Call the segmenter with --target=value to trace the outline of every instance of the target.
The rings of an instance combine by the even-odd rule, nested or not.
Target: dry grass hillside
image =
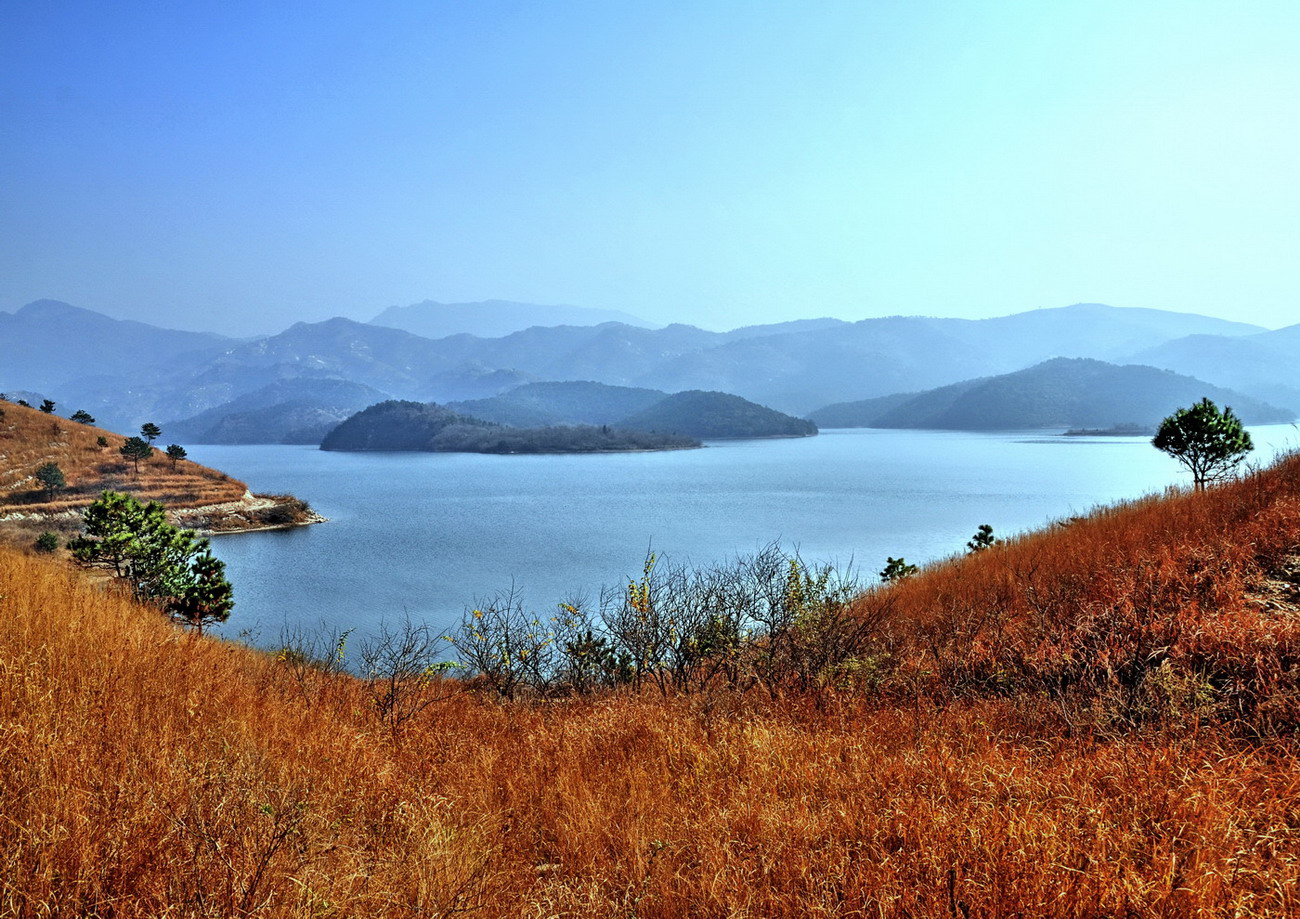
[[[258,508],[292,500],[281,497],[255,505],[248,498],[248,485],[218,471],[184,459],[174,462],[157,449],[152,457],[141,461],[137,471],[134,463],[119,452],[127,437],[93,426],[79,423],[5,400],[0,403],[0,529],[21,533],[46,529],[74,530],[78,524],[77,515],[105,489],[129,493],[142,500],[158,501],[173,511],[236,503]],[[35,476],[39,467],[54,462],[63,473],[67,485],[50,497]]]
[[[856,614],[867,623],[871,679],[835,681],[811,691],[740,691],[713,684],[691,693],[619,691],[504,703],[466,684],[431,676],[403,685],[358,679],[289,651],[276,656],[182,633],[151,612],[51,560],[0,547],[0,916],[242,916],[939,917],[1300,916],[1300,777],[1295,704],[1300,667],[1293,560],[1300,543],[1300,461],[1293,459],[1238,484],[1134,503],[950,563],[859,599]],[[391,717],[394,690],[410,716],[399,727]]]

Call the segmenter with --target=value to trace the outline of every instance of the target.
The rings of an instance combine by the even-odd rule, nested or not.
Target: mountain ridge
[[[1116,365],[1085,358],[1057,358],[1014,373],[977,378],[921,392],[829,405],[809,415],[818,424],[829,427],[915,428],[949,430],[1006,430],[1054,427],[1079,428],[1103,428],[1125,424],[1153,426],[1180,406],[1208,397],[1221,404],[1231,404],[1246,423],[1274,423],[1294,420],[1294,413],[1172,371],[1139,365]]]

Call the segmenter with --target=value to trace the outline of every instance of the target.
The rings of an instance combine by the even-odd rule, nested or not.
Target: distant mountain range
[[[374,325],[401,329],[426,338],[439,338],[460,334],[489,338],[500,337],[536,326],[589,326],[609,322],[617,322],[646,328],[652,325],[638,317],[618,311],[563,305],[544,305],[498,300],[464,303],[443,303],[427,300],[410,306],[388,308],[369,322]]]
[[[1046,428],[1111,428],[1130,424],[1142,428],[1153,426],[1176,409],[1207,397],[1222,405],[1229,404],[1246,423],[1274,423],[1294,420],[1295,413],[1197,379],[1146,366],[1120,366],[1096,360],[1057,358],[1014,373],[975,379],[922,392],[830,405],[809,414],[822,427],[863,427],[971,430],[1004,430]]]
[[[173,420],[204,436],[231,436],[250,420],[220,418],[284,405],[272,427],[283,437],[352,407],[339,401],[342,382],[399,399],[445,403],[491,399],[527,383],[580,380],[667,393],[695,390],[729,393],[795,416],[834,403],[926,390],[1021,370],[1055,357],[1084,357],[1121,363],[1157,363],[1289,408],[1300,406],[1300,380],[1286,356],[1289,331],[1268,332],[1257,327],[1189,314],[1085,304],[982,320],[894,317],[851,322],[815,318],[715,333],[683,324],[650,329],[624,322],[531,327],[495,338],[463,334],[431,339],[400,328],[341,319],[297,324],[276,335],[244,341],[125,322],[54,301],[37,301],[12,314],[0,313],[0,389],[38,391],[59,402],[61,410],[86,409],[114,430],[133,431],[143,421]],[[417,305],[396,316],[449,315],[441,306]]]
[[[1165,342],[1136,353],[1133,361],[1193,375],[1244,391],[1300,412],[1300,361],[1295,360],[1300,348],[1300,324],[1277,330],[1242,336],[1215,334],[1195,334]]]

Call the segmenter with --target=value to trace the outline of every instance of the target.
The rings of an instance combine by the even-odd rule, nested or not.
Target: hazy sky
[[[48,296],[129,319],[247,334],[340,314],[366,320],[390,304],[496,298],[605,307],[717,328],[824,314],[850,319],[899,313],[978,317],[1083,301],[1195,311],[1279,326],[1300,322],[1300,2],[1103,1],[760,0],[355,2],[41,2],[0,6],[0,310]]]

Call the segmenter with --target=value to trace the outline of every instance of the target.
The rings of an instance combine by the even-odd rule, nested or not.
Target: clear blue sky
[[[389,304],[493,298],[606,307],[718,328],[806,316],[860,317],[900,313],[978,317],[1083,301],[1195,311],[1279,326],[1300,323],[1300,2],[810,0],[342,2],[9,2],[0,9],[0,310],[43,297],[173,326],[250,333],[340,314],[367,319]]]

